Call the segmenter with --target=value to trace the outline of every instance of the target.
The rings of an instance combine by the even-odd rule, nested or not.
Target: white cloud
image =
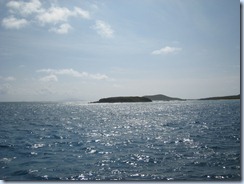
[[[100,73],[96,74],[89,74],[88,76],[93,79],[100,80],[104,80],[108,79],[108,76],[103,74],[98,74]]]
[[[12,17],[4,18],[2,21],[2,26],[3,26],[8,29],[19,29],[25,27],[28,23],[29,22],[25,19],[16,19],[15,17],[11,16]]]
[[[74,17],[84,19],[90,19],[91,17],[90,12],[76,6],[72,9],[65,7],[58,6],[55,2],[48,7],[44,7],[42,4],[42,1],[38,0],[22,1],[13,0],[6,3],[6,8],[7,6],[9,13],[9,17],[2,18],[2,26],[8,29],[19,29],[23,28],[29,24],[39,26],[52,26],[47,29],[51,32],[59,34],[67,34],[72,29],[72,25],[69,22],[70,19]],[[110,38],[114,37],[114,31],[109,24],[101,20],[96,20],[95,24],[91,28],[95,30],[97,33],[103,37]],[[95,9],[98,7],[94,5]]]
[[[52,7],[50,8],[44,12],[38,15],[37,18],[40,22],[44,24],[48,23],[52,23],[54,24],[62,22],[67,22],[68,18],[71,17],[75,17],[79,16],[86,19],[90,18],[89,12],[81,9],[77,7],[75,7],[73,11],[69,10],[68,8],[62,7]]]
[[[6,76],[5,81],[15,81],[16,79],[14,77],[10,76],[11,77],[7,77]]]
[[[30,2],[14,1],[9,1],[6,5],[9,9],[10,12],[13,13],[17,12],[22,15],[25,16],[25,15],[29,15],[33,13],[39,13],[43,11],[44,10],[40,7],[42,6],[39,0],[31,0]]]
[[[99,20],[97,20],[96,23],[92,28],[97,31],[98,34],[104,37],[110,38],[113,37],[114,31],[109,24],[103,21]]]
[[[152,51],[152,53],[150,54],[157,55],[164,54],[168,54],[175,53],[182,50],[182,48],[180,48],[165,46],[167,47],[160,48],[162,49]]]
[[[88,73],[84,72],[81,73],[72,69],[58,69],[60,70],[52,69],[40,69],[42,70],[37,70],[37,72],[41,72],[57,75],[66,75],[74,77],[84,77],[88,76]]]
[[[53,28],[49,29],[50,32],[54,32],[58,34],[67,34],[72,28],[73,27],[68,24],[66,22],[65,24],[61,24],[58,28]]]
[[[54,23],[54,24],[59,22],[66,21],[67,21],[68,18],[71,14],[70,10],[66,8],[56,7],[52,7],[43,13],[37,16],[38,20],[43,23],[45,24],[46,23]]]
[[[45,82],[49,82],[54,81],[54,82],[58,81],[58,79],[56,75],[51,74],[51,75],[46,76],[39,79],[40,81]]]
[[[16,79],[15,78],[11,76],[7,77],[4,77],[0,76],[0,80],[10,82],[11,81],[15,81]]]
[[[90,13],[87,11],[77,7],[75,7],[74,10],[73,14],[76,16],[80,16],[85,19],[90,19]]]
[[[6,3],[10,16],[2,19],[2,26],[9,29],[19,29],[24,27],[28,24],[34,24],[40,26],[46,25],[48,24],[55,25],[55,28],[50,28],[49,31],[54,32],[58,34],[67,34],[72,27],[68,22],[71,17],[75,17],[85,19],[90,19],[90,12],[82,9],[78,7],[71,9],[65,7],[61,7],[54,4],[50,5],[50,7],[43,7],[40,0],[30,0],[30,2],[13,0]]]
[[[107,75],[103,74],[98,74],[100,73],[95,74],[91,74],[86,72],[79,72],[75,70],[71,69],[58,69],[60,70],[52,69],[40,69],[42,70],[37,70],[37,72],[48,73],[46,74],[53,75],[65,75],[73,77],[81,78],[85,78],[99,80],[105,80],[110,78]]]

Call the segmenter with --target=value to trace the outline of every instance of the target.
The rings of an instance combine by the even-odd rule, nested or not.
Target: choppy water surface
[[[241,180],[240,131],[240,100],[224,101],[195,101],[173,102],[135,103],[110,104],[49,103],[0,103],[0,179],[5,180],[190,180]]]

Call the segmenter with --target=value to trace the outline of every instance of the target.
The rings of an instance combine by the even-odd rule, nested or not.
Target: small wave
[[[92,151],[88,152],[92,154],[98,152],[95,150],[90,150]]]
[[[85,175],[81,173],[81,174],[73,176],[68,177],[64,177],[58,178],[61,180],[68,180],[75,181],[84,180],[88,180],[88,179]]]
[[[34,152],[29,153],[32,155],[37,155],[39,153]]]
[[[3,163],[7,163],[11,162],[13,158],[4,158],[0,159],[0,164],[2,162]],[[16,158],[15,156],[14,158]]]
[[[207,175],[203,176],[210,180],[227,180],[225,179],[233,181],[234,180],[239,181],[240,180],[240,176],[238,175],[229,174],[225,175]]]
[[[19,170],[14,172],[13,171],[12,176],[16,176],[27,175],[29,174],[29,171],[27,170]]]
[[[46,144],[43,144],[39,143],[41,144],[36,144],[32,145],[32,148],[36,148],[34,149],[39,148],[46,146],[44,145]]]
[[[15,145],[0,145],[0,149],[10,149]]]
[[[30,168],[29,173],[35,173],[39,171],[37,170],[31,170]]]
[[[7,145],[0,145],[0,148],[9,148],[11,146]]]

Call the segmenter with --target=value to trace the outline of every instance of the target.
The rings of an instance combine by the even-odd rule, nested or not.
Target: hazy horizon
[[[38,0],[18,1],[0,0],[0,101],[60,101],[70,99],[76,99],[88,101],[97,100],[104,97],[117,96],[139,96],[160,94],[185,99],[194,99],[218,96],[240,95],[240,0],[213,0],[209,1],[203,0],[146,0],[138,1],[134,0],[116,1],[111,0],[73,1],[57,0],[42,1]]]
[[[155,96],[152,94],[148,94],[150,95],[146,95],[140,96],[136,95],[116,96],[108,96],[100,97],[97,99],[90,99],[92,100],[85,99],[71,98],[52,100],[22,100],[10,101],[12,100],[6,101],[0,101],[1,104],[1,102],[5,103],[6,102],[13,103],[17,102],[15,103],[24,102],[22,103],[28,102],[32,103],[39,102],[57,102],[85,102],[83,103],[95,102],[101,99],[102,98],[122,97],[136,97],[151,96]],[[240,95],[242,94],[233,94],[235,95],[213,96],[206,97],[200,98],[192,98],[184,99],[179,97],[173,96],[164,95],[173,98],[179,98],[183,100],[192,101],[203,99],[205,98],[220,97],[233,96]],[[154,100],[152,101],[159,102],[166,102],[163,100]],[[164,94],[154,94],[157,95],[162,95]],[[172,101],[176,101],[178,100],[174,100]]]

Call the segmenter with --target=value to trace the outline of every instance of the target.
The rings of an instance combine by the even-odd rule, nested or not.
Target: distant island
[[[227,100],[240,99],[240,94],[238,95],[226,96],[216,97],[202,98],[198,100]]]
[[[186,99],[183,99],[174,97],[170,97],[165,95],[159,94],[155,95],[148,95],[140,97],[138,96],[124,96],[114,97],[102,98],[98,101],[92,102],[90,103],[115,103],[132,102],[144,102],[161,101],[186,101]],[[227,100],[240,99],[240,94],[238,95],[229,96],[213,97],[197,99],[195,100]]]
[[[91,103],[116,103],[131,102],[152,102],[152,100],[148,98],[144,97],[134,96],[131,96],[127,97],[115,97],[103,98],[98,101],[94,102]]]
[[[159,94],[157,95],[152,95],[142,96],[150,99],[153,101],[176,101],[174,100],[181,101],[185,101],[185,99],[178,98],[166,96],[166,95]]]

